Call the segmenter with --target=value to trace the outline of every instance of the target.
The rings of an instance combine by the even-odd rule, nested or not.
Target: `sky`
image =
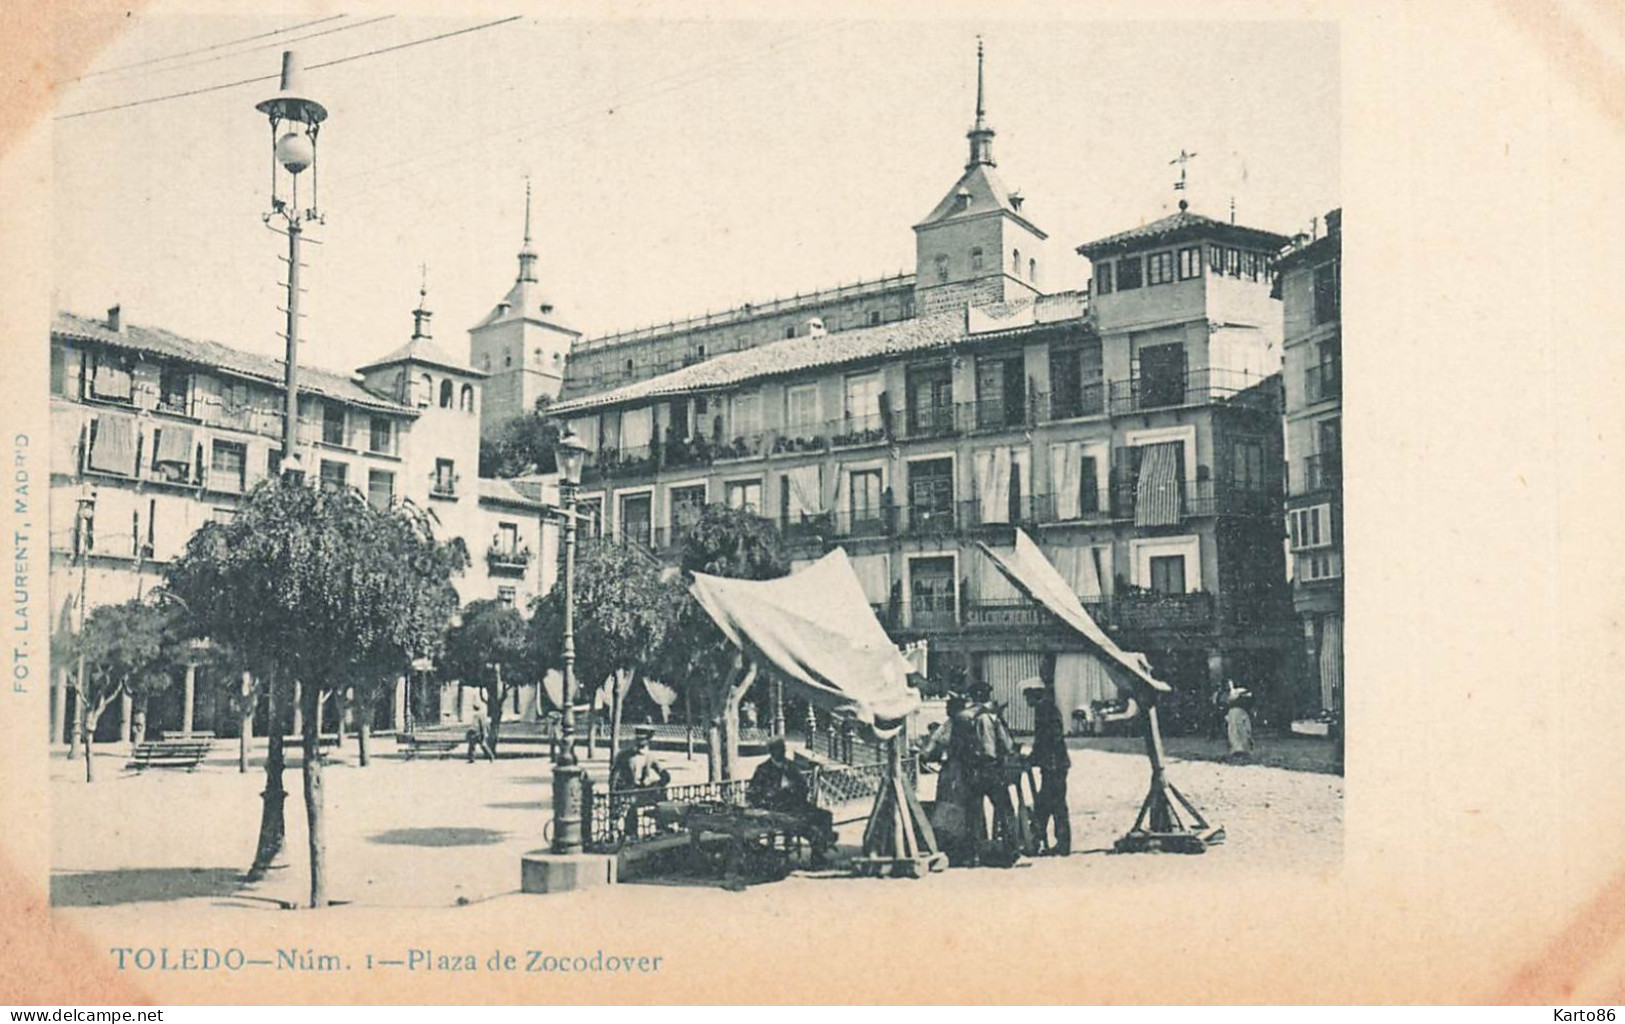
[[[128,321],[280,355],[284,240],[266,229],[272,139],[254,104],[275,92],[275,81],[209,88],[276,73],[288,44],[308,66],[464,29],[475,30],[307,72],[305,88],[330,109],[320,137],[321,224],[306,246],[301,361],[348,370],[406,341],[424,272],[436,341],[466,358],[467,332],[507,290],[515,275],[529,177],[539,275],[559,322],[592,336],[913,269],[915,225],[962,172],[974,106],[977,35],[986,44],[986,102],[1000,175],[1027,198],[1023,213],[1049,234],[1047,288],[1082,287],[1089,270],[1076,245],[1172,212],[1179,151],[1193,151],[1188,194],[1194,210],[1227,219],[1233,196],[1239,222],[1291,234],[1340,204],[1339,36],[1331,22],[861,20],[552,20],[531,16],[480,29],[503,14],[444,17],[300,14],[290,5],[267,17],[144,15],[60,92],[54,129],[54,299],[57,307],[95,316],[119,302]],[[77,117],[80,112],[206,88],[193,95]]]

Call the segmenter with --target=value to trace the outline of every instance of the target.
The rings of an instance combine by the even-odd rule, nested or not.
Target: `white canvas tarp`
[[[760,665],[777,671],[811,703],[869,726],[882,738],[895,734],[905,718],[920,706],[920,696],[906,681],[911,667],[880,625],[843,549],[837,549],[807,567],[780,579],[765,581],[736,580],[696,573],[691,591],[729,640]]]
[[[1089,647],[1103,658],[1112,680],[1120,689],[1126,689],[1143,698],[1170,691],[1169,685],[1153,677],[1143,657],[1124,652],[1089,616],[1072,588],[1024,531],[1016,529],[1014,551],[1005,554],[979,542],[981,548],[1018,589],[1050,611],[1079,635]]]

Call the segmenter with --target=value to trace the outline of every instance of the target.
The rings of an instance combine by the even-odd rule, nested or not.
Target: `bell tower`
[[[967,133],[969,156],[960,178],[923,221],[916,225],[916,307],[920,315],[973,305],[978,306],[1039,294],[1044,265],[1042,250],[1048,235],[1025,218],[1021,193],[1008,190],[998,175],[992,147],[996,133],[987,119],[985,98],[984,48],[978,38],[976,98],[973,125]]]
[[[509,419],[533,412],[539,399],[554,400],[563,384],[566,360],[580,333],[555,323],[553,305],[544,298],[536,273],[537,254],[531,235],[531,186],[527,179],[523,240],[518,256],[518,273],[506,296],[494,306],[490,313],[469,331],[472,366],[488,374],[481,414],[481,432],[487,435]]]

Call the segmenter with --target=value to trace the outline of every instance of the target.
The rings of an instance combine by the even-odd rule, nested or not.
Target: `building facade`
[[[1277,270],[1285,320],[1285,433],[1289,464],[1287,514],[1294,608],[1300,622],[1310,684],[1304,697],[1308,710],[1340,713],[1343,706],[1343,505],[1341,395],[1341,210],[1326,214],[1326,234],[1298,246],[1278,260]]]
[[[1021,729],[1029,712],[1016,691],[1048,650],[1061,653],[1057,686],[1064,710],[1115,699],[1117,693],[1049,615],[1013,590],[977,545],[1010,546],[1016,526],[1029,531],[1106,629],[1126,648],[1146,652],[1157,671],[1181,690],[1171,715],[1196,720],[1215,686],[1231,676],[1269,695],[1280,690],[1292,634],[1281,539],[1280,303],[1271,297],[1269,262],[1286,238],[1186,212],[1081,246],[1094,267],[1093,293],[1041,291],[1043,235],[993,172],[992,136],[979,97],[966,171],[916,230],[918,266],[888,291],[902,315],[831,327],[820,314],[777,336],[742,308],[729,324],[698,323],[591,344],[569,364],[563,399],[552,408],[593,450],[581,499],[604,537],[672,554],[706,503],[749,509],[780,526],[798,562],[844,546],[878,615],[897,640],[930,639],[933,676],[987,680]],[[721,351],[692,347],[709,330],[740,341]],[[656,347],[688,365],[641,358]]]
[[[53,319],[51,339],[51,603],[54,630],[72,632],[78,628],[77,596],[83,583],[87,609],[145,596],[203,523],[229,519],[254,485],[280,472],[283,426],[283,363],[222,345],[126,322],[116,307],[102,320],[61,312]],[[540,519],[549,496],[536,484],[523,493],[513,481],[481,480],[477,473],[480,404],[485,374],[440,351],[429,335],[429,313],[419,305],[411,340],[352,376],[301,366],[297,453],[312,485],[357,488],[378,508],[405,499],[433,512],[445,537],[463,538],[473,564],[454,582],[463,601],[490,597],[522,608],[552,585],[557,533]],[[224,706],[188,672],[187,698],[154,711],[152,728],[233,729]],[[52,738],[60,741],[71,714],[61,665],[53,703]],[[391,706],[380,713],[380,727],[401,726],[406,712],[404,680]],[[439,686],[420,695],[419,715],[439,716]],[[104,718],[113,734],[128,727],[129,711]],[[78,514],[82,500],[91,514],[82,529]],[[183,723],[184,707],[193,708],[193,722]]]

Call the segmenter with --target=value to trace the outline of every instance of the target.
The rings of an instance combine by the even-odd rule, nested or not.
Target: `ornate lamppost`
[[[576,854],[583,850],[584,769],[577,763],[574,748],[575,659],[573,619],[577,492],[587,449],[568,427],[557,442],[556,453],[564,535],[564,580],[562,647],[563,673],[563,700],[560,750],[553,769],[552,792],[554,827],[551,849],[554,854]]]

